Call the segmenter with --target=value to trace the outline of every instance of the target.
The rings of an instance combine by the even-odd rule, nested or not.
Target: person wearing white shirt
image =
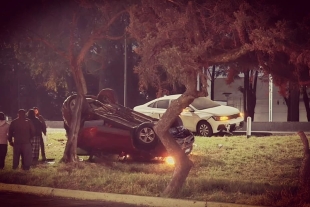
[[[8,144],[8,137],[9,125],[6,121],[5,116],[3,112],[0,112],[0,169],[3,169],[5,165],[5,159],[7,154]]]

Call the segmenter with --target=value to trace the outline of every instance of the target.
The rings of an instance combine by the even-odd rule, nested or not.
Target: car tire
[[[213,133],[211,125],[206,121],[201,121],[197,126],[197,132],[198,136],[209,137],[211,137]]]
[[[158,141],[158,138],[153,128],[154,124],[152,123],[143,123],[136,129],[134,138],[135,138],[136,147],[143,150],[144,149],[148,149],[146,150],[152,149],[155,147]]]

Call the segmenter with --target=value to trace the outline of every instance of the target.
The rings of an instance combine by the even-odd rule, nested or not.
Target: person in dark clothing
[[[19,166],[20,156],[22,160],[22,166],[23,170],[29,170],[32,162],[32,153],[31,140],[35,133],[35,129],[32,123],[29,119],[26,118],[26,112],[23,108],[18,111],[18,117],[12,121],[9,127],[9,132],[8,139],[11,146],[13,146],[13,169],[18,169],[16,168]]]
[[[42,132],[45,136],[46,134],[46,128],[42,122],[35,116],[35,113],[33,109],[30,109],[27,114],[28,114],[28,118],[32,123],[34,125],[35,131],[34,135],[31,141],[32,147],[32,164],[34,165],[38,162],[39,156],[40,146],[40,142],[43,141],[42,136]]]
[[[44,135],[46,136],[46,133],[47,129],[46,131],[47,126],[46,125],[45,120],[41,114],[40,115],[38,107],[33,107],[33,109],[37,118],[43,123],[45,130],[43,131],[45,131]],[[43,161],[45,161],[46,160],[45,147],[42,134],[41,134],[40,138],[40,142],[41,156]]]
[[[3,169],[5,165],[5,159],[7,154],[8,136],[9,124],[6,122],[4,113],[2,112],[0,112],[0,169]]]

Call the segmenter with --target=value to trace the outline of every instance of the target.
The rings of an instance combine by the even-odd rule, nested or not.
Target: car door
[[[134,107],[134,109],[133,110],[143,114],[150,117],[155,118],[157,118],[154,115],[155,101],[145,104]]]
[[[165,99],[163,100],[159,100],[155,102],[154,103],[154,107],[152,113],[152,117],[159,119],[160,119],[160,117],[164,114],[167,109],[169,105],[170,100],[169,99]]]
[[[185,128],[189,129],[190,131],[195,132],[196,130],[196,126],[200,119],[194,112],[195,111],[191,106],[184,108],[180,115],[180,117]]]

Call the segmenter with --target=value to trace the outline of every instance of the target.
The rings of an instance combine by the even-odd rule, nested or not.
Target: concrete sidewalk
[[[45,196],[49,196],[62,197],[74,199],[85,200],[93,200],[113,202],[120,203],[133,204],[138,206],[140,205],[152,207],[264,207],[262,206],[258,206],[238,204],[212,202],[196,201],[192,200],[176,199],[156,197],[141,196],[121,194],[104,193],[85,191],[74,190],[60,189],[45,187],[31,186],[11,184],[0,183],[0,191],[22,193],[29,194],[33,194]]]

